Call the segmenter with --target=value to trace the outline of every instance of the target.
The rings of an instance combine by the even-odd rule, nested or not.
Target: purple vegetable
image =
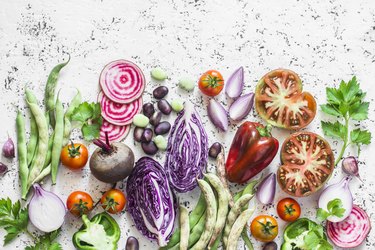
[[[178,193],[187,192],[195,188],[197,185],[196,179],[202,177],[204,169],[207,164],[208,154],[208,138],[198,114],[190,102],[185,103],[185,109],[178,114],[169,136],[167,149],[166,160],[164,167],[165,169],[171,185]]]
[[[142,136],[144,132],[144,128],[139,127],[135,127],[133,137],[134,135],[134,140],[138,142],[141,142],[142,140]]]
[[[173,231],[176,215],[177,203],[175,197],[171,188],[170,189],[168,178],[161,165],[156,161],[148,157],[142,157],[136,164],[134,169],[129,177],[127,181],[126,191],[128,200],[127,208],[133,219],[136,227],[141,233],[151,239],[157,239],[160,247],[165,246],[169,238]]]
[[[9,136],[8,139],[4,144],[2,148],[2,152],[5,157],[8,158],[14,158],[15,156],[15,147],[13,142],[11,138]]]
[[[151,141],[153,136],[153,132],[152,129],[148,128],[144,129],[144,130],[141,137],[141,141],[144,142],[149,142]]]
[[[240,96],[242,92],[244,84],[244,71],[243,67],[240,67],[230,76],[226,84],[226,86],[225,91],[228,97],[232,98],[236,98]]]
[[[249,93],[240,97],[233,102],[229,109],[229,116],[232,120],[237,121],[241,120],[247,116],[251,110],[253,106],[254,100],[254,95],[253,93]]]
[[[0,175],[1,175],[5,174],[8,170],[8,167],[4,164],[0,162]]]
[[[228,128],[228,120],[227,113],[223,106],[220,103],[213,99],[212,98],[209,102],[207,109],[209,118],[214,125],[224,131],[226,131]]]
[[[361,179],[359,175],[359,172],[358,163],[355,157],[351,156],[347,157],[342,161],[342,168],[345,173],[349,175],[357,177],[360,181]]]
[[[275,173],[271,173],[265,177],[258,186],[257,189],[256,196],[259,202],[260,202],[265,205],[269,204],[273,202],[275,196],[276,186],[276,177]]]
[[[157,153],[158,149],[156,145],[153,141],[148,141],[150,142],[143,142],[142,141],[141,146],[144,152],[148,155],[155,155]]]

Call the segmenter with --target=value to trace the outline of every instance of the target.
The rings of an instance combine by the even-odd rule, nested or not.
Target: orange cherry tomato
[[[198,84],[199,88],[203,94],[210,96],[215,96],[219,94],[222,90],[224,86],[224,80],[222,75],[218,71],[214,70],[210,70],[206,72],[200,77]]]
[[[260,215],[253,219],[253,220],[250,226],[251,233],[256,240],[263,242],[269,242],[276,238],[278,234],[278,224],[275,218],[271,216],[267,215]]]
[[[75,191],[70,194],[66,202],[68,210],[74,215],[76,216],[80,216],[89,212],[93,209],[93,202],[92,198],[88,193],[81,191]]]
[[[62,164],[66,167],[72,170],[77,170],[83,168],[86,164],[88,160],[88,151],[86,147],[86,146],[80,143],[74,143],[72,142],[71,144],[66,146],[62,149],[60,157],[61,159]]]
[[[126,199],[124,193],[121,191],[117,189],[111,189],[104,193],[100,201],[103,208],[104,209],[108,212],[112,214],[115,214],[122,211],[124,208],[126,203]]]
[[[280,218],[285,221],[290,222],[292,222],[296,220],[300,217],[301,212],[301,208],[297,201],[291,198],[285,198],[281,200],[280,200],[277,205],[277,212]]]

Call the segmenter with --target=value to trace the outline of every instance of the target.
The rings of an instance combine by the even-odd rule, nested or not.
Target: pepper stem
[[[260,126],[256,127],[256,128],[261,136],[264,137],[271,137],[272,125],[270,124],[268,124],[264,127]]]

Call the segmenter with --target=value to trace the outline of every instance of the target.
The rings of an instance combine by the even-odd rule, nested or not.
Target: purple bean
[[[155,126],[154,130],[156,135],[162,135],[166,134],[170,131],[171,125],[168,121],[164,121],[160,123],[156,126]]]
[[[153,132],[152,129],[148,128],[144,129],[141,139],[142,142],[149,142],[151,141],[153,136]]]
[[[167,87],[163,86],[158,86],[160,87],[155,88],[153,92],[153,96],[157,99],[161,99],[165,97],[168,93],[169,91]]]
[[[151,125],[156,126],[159,124],[162,117],[162,113],[159,111],[157,111],[151,116],[149,121]]]
[[[156,145],[153,141],[149,141],[151,142],[142,142],[141,145],[144,152],[148,155],[153,155],[157,153],[158,149]]]
[[[216,159],[218,155],[221,151],[221,144],[218,142],[216,142],[212,144],[209,150],[209,156]]]
[[[152,103],[145,103],[143,106],[143,113],[146,117],[150,118],[154,113],[155,111],[154,107]]]
[[[171,113],[172,109],[172,108],[168,101],[164,99],[160,100],[159,99],[157,106],[158,104],[158,108],[163,114],[168,115]]]
[[[138,142],[141,142],[142,141],[142,137],[144,130],[144,128],[138,127],[137,126],[134,130],[134,140]]]

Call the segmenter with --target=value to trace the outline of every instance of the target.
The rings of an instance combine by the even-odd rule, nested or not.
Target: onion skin
[[[344,221],[335,223],[333,222],[327,222],[327,234],[329,239],[337,246],[343,248],[354,248],[362,244],[365,240],[371,230],[371,222],[366,212],[362,209],[356,205],[354,205],[351,213]],[[349,229],[351,231],[345,231]],[[347,242],[343,241],[347,239]]]
[[[253,106],[254,100],[254,93],[251,93],[244,95],[235,100],[230,107],[229,112],[229,116],[232,120],[237,121],[241,120],[247,116],[251,110]]]
[[[234,99],[240,96],[242,92],[244,84],[244,71],[243,67],[239,67],[235,72],[234,71],[227,81],[225,91],[227,96]]]
[[[265,205],[270,204],[273,202],[275,196],[276,186],[276,175],[275,173],[271,173],[268,175],[262,180],[257,189],[256,196],[259,202],[260,202]]]
[[[11,138],[9,136],[8,139],[4,144],[2,148],[2,155],[3,153],[4,157],[9,158],[14,158],[15,156],[15,147],[13,142]]]
[[[220,103],[213,99],[212,98],[209,102],[207,110],[208,111],[208,115],[211,121],[215,126],[219,128],[223,131],[227,131],[228,127],[228,120],[227,113],[223,106]]]

